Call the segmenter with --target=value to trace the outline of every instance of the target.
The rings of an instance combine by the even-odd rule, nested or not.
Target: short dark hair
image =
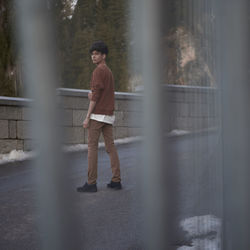
[[[91,54],[93,51],[97,51],[103,53],[101,54],[106,54],[107,56],[108,52],[108,48],[106,44],[102,41],[97,41],[93,43],[89,51]]]

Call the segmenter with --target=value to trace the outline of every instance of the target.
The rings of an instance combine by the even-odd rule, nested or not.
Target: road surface
[[[77,221],[80,241],[77,245],[77,249],[96,250],[128,250],[145,249],[143,234],[144,221],[143,212],[143,204],[138,194],[140,189],[137,166],[141,163],[138,158],[141,151],[141,145],[137,142],[117,146],[121,164],[123,190],[116,191],[106,188],[106,184],[110,181],[111,173],[109,165],[109,159],[104,149],[100,149],[99,154],[98,181],[98,193],[88,194],[75,192],[77,186],[85,184],[87,171],[87,152],[70,153],[68,159],[69,177],[71,185],[70,190],[75,201],[73,208]],[[174,178],[170,184],[173,192],[172,207],[176,225],[173,229],[174,234],[171,246],[165,249],[175,249],[190,242],[186,234],[179,226],[183,219],[201,215],[214,215],[220,218],[221,204],[221,166],[219,150],[220,144],[215,132],[209,135],[183,136],[171,138],[168,142],[173,157],[171,163]],[[35,168],[32,161],[23,161],[0,166],[0,250],[32,250],[41,249],[40,235],[37,223],[39,216],[36,188]]]

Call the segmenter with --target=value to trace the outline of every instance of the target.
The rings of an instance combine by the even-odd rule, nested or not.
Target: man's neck
[[[106,63],[104,59],[103,61],[102,61],[95,65],[97,66],[102,65],[106,65]]]

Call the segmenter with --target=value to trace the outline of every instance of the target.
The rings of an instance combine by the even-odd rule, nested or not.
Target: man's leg
[[[108,154],[109,154],[111,165],[112,173],[112,177],[111,181],[114,182],[119,182],[121,181],[120,172],[120,164],[118,154],[116,148],[114,144],[113,133],[113,126],[109,124],[105,124],[102,128],[103,135],[105,143],[105,147]]]
[[[94,120],[90,120],[90,122],[88,130],[88,184],[96,184],[97,178],[97,170],[98,152],[98,143],[101,131],[101,127],[103,126],[103,123]]]

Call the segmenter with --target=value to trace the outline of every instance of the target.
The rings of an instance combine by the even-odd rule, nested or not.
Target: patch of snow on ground
[[[120,139],[116,139],[115,142],[116,145],[129,143],[141,141],[142,139],[142,137],[140,136],[136,136],[134,137],[129,137]]]
[[[64,152],[73,152],[84,151],[88,149],[88,145],[86,144],[76,144],[78,145],[64,146],[63,147]],[[130,143],[140,141],[141,139],[140,135],[135,137],[130,137],[119,139],[117,139],[113,142],[117,145]],[[104,142],[99,142],[98,147],[100,148],[105,147],[105,146]]]
[[[32,151],[33,152],[25,152],[21,150],[12,150],[10,153],[6,154],[0,154],[0,164],[4,164],[9,162],[20,161],[26,160],[35,157],[36,153]]]
[[[88,147],[87,144],[76,144],[78,145],[64,146],[63,147],[63,151],[66,152],[74,152],[83,151],[87,150]]]
[[[184,246],[183,246],[177,249],[180,250],[201,250],[199,249],[206,250],[220,250],[221,248],[221,220],[218,218],[212,215],[205,215],[201,216],[197,216],[189,218],[182,220],[180,224],[183,230],[187,232],[187,236],[192,240],[192,247]]]
[[[221,224],[220,220],[216,217],[212,215],[205,215],[201,216],[197,216],[185,219],[181,221],[181,226],[183,229],[183,230],[187,232],[190,237],[194,237],[202,235],[205,235],[211,232],[219,232]]]
[[[10,162],[27,160],[28,159],[34,158],[37,154],[33,151],[29,152],[25,152],[21,150],[12,150],[10,153],[6,154],[0,154],[0,164],[4,164]],[[66,152],[78,152],[87,150],[88,147],[87,144],[77,144],[79,145],[63,146],[63,151]],[[136,137],[131,137],[120,139],[115,140],[115,144],[117,145],[121,144],[125,144],[134,142],[142,140],[140,139],[142,138],[138,136]],[[100,149],[101,148],[105,146],[104,142],[100,142],[99,145]]]
[[[191,133],[189,131],[183,130],[182,130],[175,129],[171,131],[167,134],[170,136],[172,136],[185,135]]]
[[[184,246],[180,247],[176,250],[197,250],[197,248],[193,246],[192,247],[188,246]]]

